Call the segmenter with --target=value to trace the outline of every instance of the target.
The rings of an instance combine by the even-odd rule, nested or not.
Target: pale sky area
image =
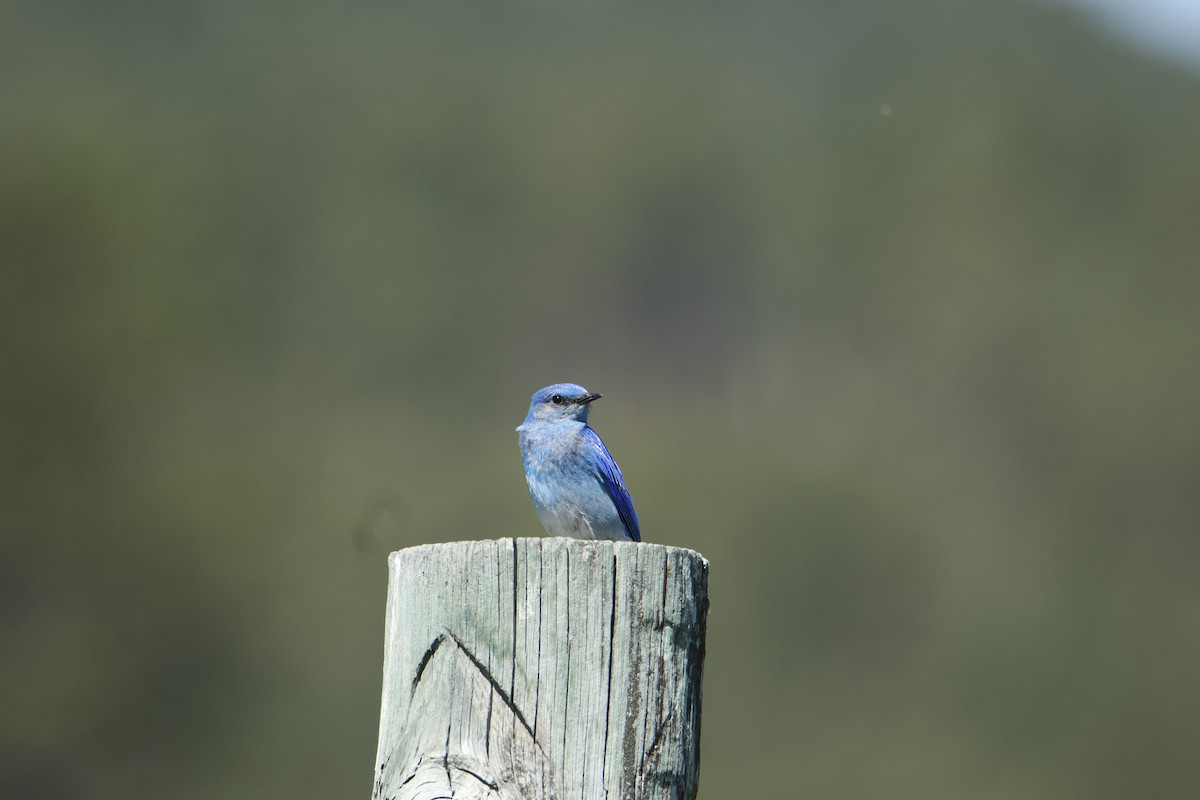
[[[1200,70],[1200,0],[1065,0],[1071,4],[1094,11],[1099,20],[1109,29],[1141,48]]]

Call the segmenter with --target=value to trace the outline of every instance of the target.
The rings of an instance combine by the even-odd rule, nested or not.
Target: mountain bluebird
[[[527,482],[533,502],[543,525],[549,534],[574,538],[640,541],[639,522],[621,472],[604,443],[587,423],[589,404],[602,396],[575,384],[563,383],[545,387],[532,396],[529,411],[522,425],[517,428]]]

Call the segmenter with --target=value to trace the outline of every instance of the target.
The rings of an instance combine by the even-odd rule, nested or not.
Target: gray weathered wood
[[[381,719],[373,798],[380,800],[488,799],[497,800],[550,800],[554,798],[649,800],[695,798],[698,778],[701,685],[707,605],[707,561],[693,551],[643,543],[536,538],[435,544],[391,553]]]

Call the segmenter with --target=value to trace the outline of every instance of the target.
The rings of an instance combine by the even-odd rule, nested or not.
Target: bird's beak
[[[602,397],[602,395],[598,393],[587,393],[577,402],[581,405],[585,405],[590,403]]]

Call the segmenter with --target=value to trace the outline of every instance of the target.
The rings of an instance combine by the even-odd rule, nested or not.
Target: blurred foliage
[[[701,797],[1187,798],[1199,796],[1200,554],[1200,269],[1200,79],[1115,47],[1073,12],[1028,2],[593,3],[13,2],[0,25],[0,530],[0,793],[7,797],[366,797],[378,719],[386,551],[421,542],[541,533],[523,484],[514,434],[532,390],[558,379],[606,393],[592,420],[621,460],[649,540],[697,548],[713,560]]]

